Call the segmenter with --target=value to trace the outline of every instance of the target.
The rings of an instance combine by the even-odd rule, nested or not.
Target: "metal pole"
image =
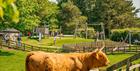
[[[129,30],[129,43],[131,46],[131,32]]]
[[[129,49],[131,52],[131,32],[129,30]]]
[[[103,32],[103,40],[105,40],[105,34],[104,25],[105,24],[101,23],[101,27]]]
[[[74,38],[76,38],[77,34],[76,36],[77,28],[77,23],[75,27]]]
[[[86,32],[86,38],[87,40],[88,31],[88,27],[86,22],[86,30],[85,28]]]

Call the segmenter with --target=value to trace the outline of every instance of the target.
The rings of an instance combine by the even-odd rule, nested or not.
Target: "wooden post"
[[[138,52],[138,47],[136,45],[136,52]]]
[[[8,47],[11,48],[10,45],[10,40],[8,40]]]
[[[124,47],[124,53],[126,53],[126,48],[125,50],[126,46],[122,46]]]
[[[92,50],[92,43],[91,41],[91,45],[88,51]]]
[[[118,48],[118,54],[119,52],[119,46]]]
[[[107,47],[105,47],[105,52],[107,55]]]
[[[111,54],[113,54],[113,49],[111,49]]]
[[[85,46],[83,46],[83,52],[85,52]]]
[[[77,44],[75,44],[74,48],[77,52]]]
[[[18,42],[16,42],[16,48],[20,47],[18,46]]]
[[[33,46],[31,46],[31,51],[33,51]]]
[[[131,66],[131,63],[128,58],[126,69],[126,71],[129,71],[129,67]]]
[[[39,47],[39,50],[41,50],[41,47]]]
[[[25,43],[23,46],[23,50],[25,51],[26,50],[25,47]]]

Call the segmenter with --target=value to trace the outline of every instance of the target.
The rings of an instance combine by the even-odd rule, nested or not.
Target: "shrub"
[[[127,42],[129,39],[127,36],[129,33],[129,32],[133,32],[130,34],[132,35],[131,38],[132,40],[130,41],[134,42],[136,40],[140,41],[140,28],[128,28],[124,29],[113,29],[111,32],[111,34],[110,39],[114,41],[121,41],[126,39]]]
[[[87,38],[94,38],[95,36],[95,32],[93,28],[88,28],[87,31]],[[77,34],[80,38],[81,37],[85,38],[86,36],[86,34],[85,29],[79,29]]]

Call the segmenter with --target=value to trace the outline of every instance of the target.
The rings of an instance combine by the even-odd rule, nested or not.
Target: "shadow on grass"
[[[55,44],[53,43],[48,43],[48,46],[53,46]]]
[[[0,51],[0,56],[10,56],[15,54],[13,53],[12,53]]]

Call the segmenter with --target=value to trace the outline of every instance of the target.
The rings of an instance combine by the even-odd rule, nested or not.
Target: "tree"
[[[19,0],[17,1],[17,5],[19,9],[19,10],[21,13],[20,17],[20,21],[19,24],[15,25],[17,27],[14,27],[22,31],[29,30],[31,30],[39,25],[40,21],[40,17],[37,15],[38,9],[38,5],[37,0]]]
[[[89,18],[86,19],[88,19],[87,22],[89,23],[93,21],[93,15],[94,17],[93,13],[95,6],[96,0],[58,0],[59,5],[61,5],[63,3],[70,1],[76,6],[79,8],[82,13],[80,14]]]
[[[39,8],[38,15],[40,16],[41,20],[40,26],[49,25],[50,30],[54,32],[55,31],[57,31],[55,30],[59,28],[58,23],[58,19],[57,18],[59,11],[59,7],[57,6],[58,5],[52,2],[47,1],[49,0],[38,0],[39,5],[38,3]]]
[[[21,12],[20,20],[21,20],[17,26],[16,24],[16,28],[17,28],[23,31],[27,30],[31,30],[39,26],[50,25],[56,23],[57,23],[57,17],[56,19],[57,15],[58,7],[56,4],[52,3],[47,0],[18,0],[17,3],[17,7],[18,5],[19,9]],[[55,22],[54,20],[55,18]]]
[[[8,22],[12,22],[10,21],[17,23],[19,20],[19,11],[17,9],[16,5],[14,4],[15,0],[0,0],[0,15],[1,23],[3,21]]]
[[[96,2],[96,6],[94,10],[94,14],[93,21],[96,22],[102,22],[104,23],[106,35],[109,36],[110,30],[114,28],[122,28],[129,27],[133,25],[135,21],[135,17],[136,11],[134,6],[133,8],[133,4],[132,1],[120,0],[97,0]]]
[[[12,24],[20,22],[19,21],[19,12],[16,5],[15,4],[15,0],[0,0],[0,29],[4,29],[11,26]]]
[[[79,8],[76,6],[70,1],[69,2],[63,3],[61,5],[61,9],[62,7],[60,14],[61,19],[60,20],[61,26],[62,24],[63,33],[68,34],[74,34],[75,33],[76,34],[78,28],[82,27],[86,22],[87,18],[88,17],[82,16],[81,17],[81,12]]]

